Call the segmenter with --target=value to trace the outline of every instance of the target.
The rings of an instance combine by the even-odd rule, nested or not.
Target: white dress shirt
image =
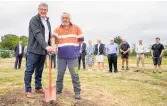
[[[22,47],[23,46],[19,45],[19,54],[22,54]]]
[[[138,44],[136,47],[136,53],[141,54],[141,53],[145,53],[145,48],[143,44],[141,45]]]
[[[41,18],[43,24],[45,28],[45,42],[48,43],[49,39],[49,29],[47,23],[47,18]]]

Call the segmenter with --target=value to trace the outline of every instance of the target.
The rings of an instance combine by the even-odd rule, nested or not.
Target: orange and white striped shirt
[[[73,24],[69,24],[71,25],[65,26],[61,25],[57,28],[54,30],[54,34],[56,38],[58,41],[58,54],[60,58],[77,58],[79,55],[79,42],[84,40],[84,37],[80,28],[77,26]]]

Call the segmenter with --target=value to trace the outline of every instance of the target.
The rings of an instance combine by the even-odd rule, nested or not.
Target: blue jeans
[[[27,52],[27,58],[26,69],[24,79],[25,87],[25,91],[27,92],[31,92],[32,88],[31,90],[31,85],[32,75],[34,72],[35,70],[35,89],[41,89],[42,87],[42,82],[41,84],[43,70],[44,66],[45,58],[46,60],[46,55],[42,55],[36,54],[29,52]]]

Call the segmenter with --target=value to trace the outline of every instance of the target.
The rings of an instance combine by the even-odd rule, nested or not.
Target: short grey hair
[[[43,2],[39,4],[38,8],[40,8],[40,6],[48,7],[48,4],[44,2]]]

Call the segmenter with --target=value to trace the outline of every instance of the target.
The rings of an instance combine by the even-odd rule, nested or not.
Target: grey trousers
[[[74,91],[75,94],[80,94],[80,86],[79,75],[78,70],[79,72],[78,67],[78,58],[71,59],[59,58],[58,59],[58,71],[56,84],[56,88],[57,92],[61,92],[63,88],[63,82],[64,76],[66,69],[67,65],[70,72],[72,80]]]

